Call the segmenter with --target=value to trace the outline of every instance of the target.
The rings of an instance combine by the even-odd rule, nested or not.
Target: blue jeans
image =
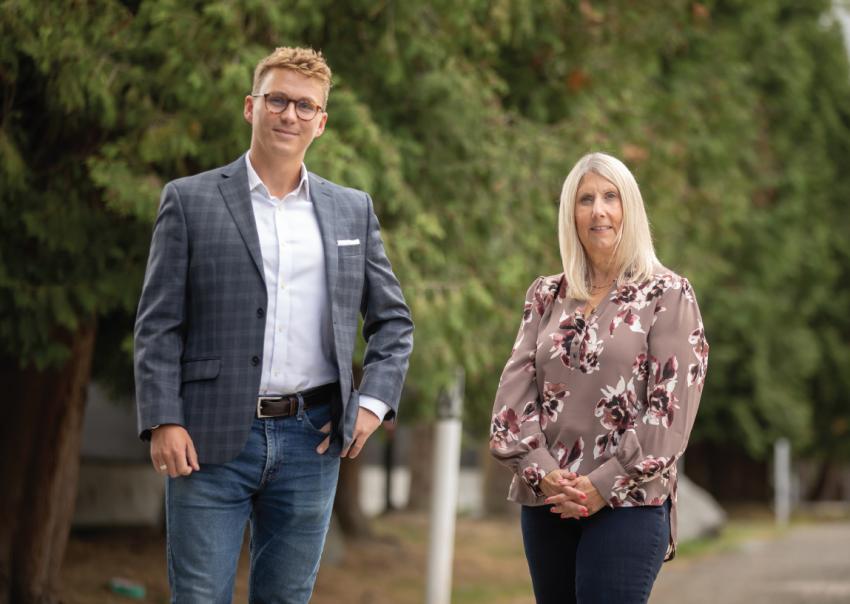
[[[306,604],[311,596],[332,511],[340,460],[331,454],[319,455],[314,450],[325,436],[319,429],[331,418],[331,404],[324,404],[306,411],[300,407],[297,416],[269,419],[255,419],[246,445],[237,458],[225,464],[203,464],[199,472],[166,481],[167,546],[169,578],[173,603],[229,604],[233,596],[234,582],[246,524],[250,518],[251,533],[249,602],[257,604]]]
[[[525,550],[537,604],[612,604],[643,604],[647,601],[666,552],[669,539],[669,502],[659,506],[648,506],[614,509],[606,507],[589,517],[580,519],[563,519],[550,511],[550,506],[522,506],[521,525]]]

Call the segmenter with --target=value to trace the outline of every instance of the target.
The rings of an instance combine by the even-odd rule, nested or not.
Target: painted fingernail
[[[582,514],[584,516],[588,516],[588,511],[587,509],[583,509]]]

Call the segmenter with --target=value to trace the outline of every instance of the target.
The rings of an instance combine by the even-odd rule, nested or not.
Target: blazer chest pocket
[[[194,381],[214,379],[219,375],[221,362],[219,358],[210,358],[206,359],[184,360],[181,367],[182,373],[181,381],[184,383]]]
[[[338,254],[341,258],[356,257],[362,254],[363,247],[359,238],[352,239],[339,239],[337,242],[337,246]]]

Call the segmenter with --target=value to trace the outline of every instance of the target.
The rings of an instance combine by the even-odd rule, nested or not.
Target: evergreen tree
[[[634,170],[643,191],[662,261],[694,282],[712,349],[708,381],[693,438],[764,454],[777,435],[789,436],[822,459],[848,459],[849,261],[846,158],[850,149],[850,67],[827,0],[590,1],[436,0],[427,3],[313,2],[204,2],[91,0],[75,3],[4,1],[0,5],[0,368],[7,412],[2,425],[0,517],[17,519],[0,531],[0,601],[49,601],[53,599],[73,502],[83,395],[96,349],[95,370],[129,382],[132,323],[161,187],[167,180],[224,164],[248,148],[249,128],[240,115],[254,63],[277,45],[310,45],[323,50],[336,74],[328,130],[307,155],[308,167],[327,178],[372,192],[391,258],[413,311],[418,331],[401,421],[431,414],[437,393],[461,364],[467,371],[467,427],[483,436],[496,384],[518,326],[523,293],[536,275],[560,272],[556,229],[557,199],[567,170],[586,152],[600,149],[620,157]]]

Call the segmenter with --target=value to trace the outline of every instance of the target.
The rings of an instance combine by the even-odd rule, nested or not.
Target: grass
[[[735,550],[739,549],[744,543],[756,540],[769,540],[777,538],[785,531],[766,521],[740,520],[731,520],[720,531],[717,535],[690,540],[679,544],[677,550],[677,558],[685,559],[705,555]]]
[[[677,556],[685,558],[737,550],[754,541],[767,541],[782,537],[787,531],[795,526],[814,524],[826,521],[850,521],[850,506],[825,507],[814,505],[797,509],[792,516],[787,527],[779,527],[770,509],[761,505],[737,505],[727,509],[729,519],[717,535],[679,543]]]
[[[346,543],[341,563],[322,565],[312,604],[421,604],[425,590],[428,542],[428,517],[421,513],[396,513],[374,520],[375,539]],[[517,516],[481,519],[463,516],[457,519],[453,571],[452,604],[534,604]],[[69,604],[119,604],[126,601],[105,592],[105,581],[114,576],[121,576],[147,585],[148,602],[165,602],[168,596],[163,537],[158,531],[124,531],[72,536],[63,572],[66,589],[62,599]],[[677,559],[690,560],[745,548],[754,541],[769,541],[782,536],[784,529],[776,527],[767,509],[731,510],[729,522],[717,536],[680,544]],[[247,595],[247,561],[244,555],[238,575],[235,602],[244,601]],[[796,515],[791,526],[818,521],[816,515]]]

